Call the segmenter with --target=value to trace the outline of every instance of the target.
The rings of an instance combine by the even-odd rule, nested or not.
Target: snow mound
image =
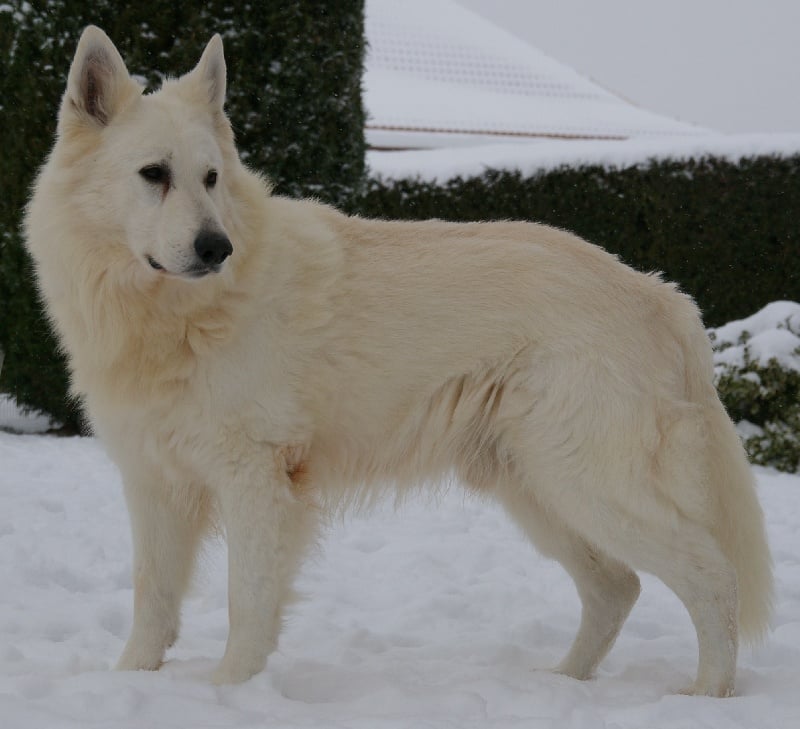
[[[718,328],[709,330],[715,349],[715,366],[743,367],[748,360],[765,367],[772,360],[776,360],[782,368],[800,372],[800,303],[785,301],[777,301],[769,304],[753,315],[744,319],[730,322]]]
[[[24,412],[10,395],[0,393],[0,429],[6,430],[17,433],[36,433],[45,432],[55,426],[49,415],[36,412]]]

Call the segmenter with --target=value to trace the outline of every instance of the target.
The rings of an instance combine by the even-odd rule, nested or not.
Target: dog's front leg
[[[305,499],[299,497],[281,449],[270,452],[269,462],[261,461],[259,468],[237,468],[235,473],[219,491],[219,502],[228,545],[229,634],[225,654],[213,677],[214,683],[221,684],[242,682],[263,669],[268,656],[277,644],[282,609],[290,592],[291,582],[315,530],[318,511]]]
[[[117,665],[117,670],[155,670],[160,667],[166,650],[178,636],[181,600],[188,587],[199,543],[209,526],[208,498],[203,490],[188,485],[178,488],[164,483],[161,475],[139,467],[123,469],[125,492],[131,523],[134,552],[134,617],[132,630],[124,651]]]

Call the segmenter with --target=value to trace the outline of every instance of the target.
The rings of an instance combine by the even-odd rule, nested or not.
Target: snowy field
[[[211,544],[185,609],[182,636],[159,673],[111,673],[132,620],[131,554],[127,521],[118,475],[95,439],[0,434],[0,725],[1,729],[272,727],[387,729],[542,727],[640,729],[695,727],[781,729],[800,726],[800,478],[762,469],[757,473],[776,565],[777,602],[772,631],[762,647],[741,652],[737,698],[722,700],[671,695],[694,677],[696,658],[694,630],[678,599],[653,579],[643,579],[643,592],[616,645],[594,680],[584,683],[538,670],[555,664],[567,650],[579,622],[579,603],[571,582],[559,566],[538,557],[495,506],[464,498],[457,487],[438,500],[416,500],[396,511],[389,507],[335,524],[297,584],[307,598],[291,608],[279,648],[264,672],[240,687],[212,687],[209,675],[223,651],[227,628],[224,550]]]

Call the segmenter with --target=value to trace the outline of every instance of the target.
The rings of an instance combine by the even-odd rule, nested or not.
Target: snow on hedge
[[[765,367],[773,358],[784,368],[800,372],[800,303],[785,301],[777,301],[769,304],[756,313],[744,319],[730,322],[718,328],[709,330],[715,349],[715,364],[718,369],[731,366],[744,367],[747,359]]]
[[[714,157],[737,163],[743,159],[765,156],[789,157],[800,154],[800,134],[709,134],[697,136],[632,139],[616,141],[600,140],[547,140],[411,151],[388,151],[370,150],[367,154],[367,164],[371,174],[386,179],[420,179],[428,182],[480,176],[488,169],[518,170],[525,176],[533,176],[563,167],[600,166],[607,169],[621,169],[649,164],[654,161],[695,159]]]

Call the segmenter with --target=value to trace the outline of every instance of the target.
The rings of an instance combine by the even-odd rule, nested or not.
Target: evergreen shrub
[[[795,473],[800,466],[800,302],[774,302],[745,320],[732,322],[720,328],[709,330],[714,350],[716,385],[721,398],[731,417],[737,424],[751,462]]]

